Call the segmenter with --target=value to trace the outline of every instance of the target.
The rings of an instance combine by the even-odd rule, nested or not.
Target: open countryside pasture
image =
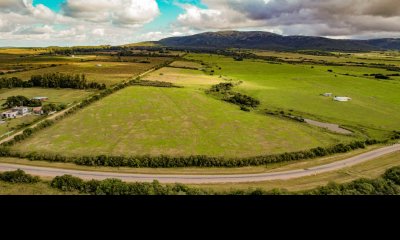
[[[301,51],[297,53],[293,52],[279,52],[271,51],[255,50],[251,51],[247,51],[259,56],[270,57],[276,57],[282,60],[286,61],[301,62],[306,61],[304,62],[310,61],[323,63],[326,62],[338,64],[354,65],[355,64],[380,64],[391,65],[399,67],[400,65],[400,52],[391,51],[387,52],[380,52],[358,53],[346,53],[340,52],[327,54],[326,56],[321,56],[309,54],[306,54],[306,52],[301,52]]]
[[[215,75],[220,75],[245,82],[235,89],[260,100],[262,109],[276,110],[288,112],[292,110],[294,114],[313,119],[343,125],[365,136],[374,137],[386,137],[391,131],[400,129],[400,81],[395,79],[385,81],[369,78],[340,75],[334,72],[345,72],[343,67],[327,66],[315,66],[314,68],[310,65],[273,64],[258,60],[233,61],[233,58],[206,54],[189,54],[187,58],[202,61],[212,66]],[[332,93],[336,96],[343,96],[350,97],[354,100],[348,102],[335,102],[332,98],[320,96],[324,93]],[[366,73],[376,72],[376,68],[365,72]]]
[[[92,82],[103,83],[109,86],[119,83],[148,70],[161,63],[157,61],[152,64],[150,63],[136,63],[114,62],[91,62],[73,63],[69,64],[55,67],[17,73],[12,74],[8,74],[7,77],[18,77],[24,80],[29,80],[32,75],[40,75],[48,73],[54,73],[56,72],[68,74],[85,74],[88,82]]]
[[[71,155],[97,155],[101,154],[118,155],[169,155],[178,156],[201,155],[235,157],[279,153],[290,151],[303,150],[319,146],[329,146],[338,142],[355,140],[351,137],[346,137],[321,131],[317,128],[306,125],[262,115],[240,111],[236,106],[206,96],[202,90],[185,89],[140,87],[130,87],[116,93],[65,119],[51,127],[40,132],[31,138],[15,146],[14,150],[26,152],[34,151],[66,154]]]

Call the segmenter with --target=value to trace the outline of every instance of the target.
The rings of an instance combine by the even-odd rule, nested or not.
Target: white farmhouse
[[[27,115],[29,112],[29,108],[27,107],[23,107],[24,106],[20,107],[15,107],[11,110],[18,113],[18,115],[23,116]]]

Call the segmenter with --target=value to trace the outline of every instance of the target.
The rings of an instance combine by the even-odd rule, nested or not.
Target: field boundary
[[[107,89],[100,93],[95,95],[90,96],[87,98],[79,102],[74,104],[68,108],[62,111],[52,115],[40,120],[41,121],[36,122],[31,125],[21,129],[6,138],[0,140],[0,145],[4,145],[8,146],[12,145],[16,143],[15,139],[19,137],[27,138],[24,135],[24,131],[29,130],[33,130],[46,121],[58,121],[69,115],[70,115],[94,102],[99,100],[127,87],[131,85],[130,83],[135,81],[140,78],[163,67],[169,64],[172,60],[155,67],[143,73],[141,73],[111,88]]]

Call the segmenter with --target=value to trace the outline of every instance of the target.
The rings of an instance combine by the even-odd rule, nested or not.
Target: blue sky
[[[95,45],[104,44],[117,45],[145,41],[151,41],[173,36],[183,36],[207,31],[238,30],[246,31],[253,30],[267,31],[285,35],[303,35],[320,36],[336,38],[365,38],[400,37],[400,5],[397,0],[326,0],[322,1],[308,0],[292,0],[288,1],[276,0],[0,0],[0,46],[52,46]]]
[[[41,4],[45,5],[51,9],[55,11],[59,11],[61,6],[61,4],[65,2],[65,0],[33,0],[33,5]]]
[[[155,20],[150,23],[146,25],[142,31],[153,30],[158,30],[167,27],[171,23],[175,21],[179,14],[183,14],[184,10],[175,3],[182,4],[189,4],[197,6],[201,8],[207,8],[207,5],[202,4],[200,0],[157,0],[158,5],[161,13]],[[33,5],[42,4],[48,7],[54,11],[59,13],[61,6],[67,0],[33,0]]]

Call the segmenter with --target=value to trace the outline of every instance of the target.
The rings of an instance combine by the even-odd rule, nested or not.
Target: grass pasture
[[[106,154],[113,155],[176,155],[180,156],[195,155],[225,156],[229,157],[248,156],[277,153],[308,149],[314,147],[331,145],[339,142],[352,140],[352,138],[328,133],[307,125],[241,111],[235,106],[206,96],[202,90],[188,89],[168,89],[145,87],[131,87],[120,91],[94,104],[74,115],[41,132],[13,148],[19,151],[33,151],[59,153],[70,155]]]
[[[200,60],[212,66],[215,75],[220,75],[245,82],[235,89],[260,100],[262,104],[261,108],[288,111],[292,110],[296,114],[314,119],[342,125],[349,127],[371,137],[385,137],[389,132],[400,128],[400,84],[399,80],[380,81],[372,78],[360,77],[364,73],[377,73],[377,69],[370,69],[347,67],[323,66],[314,66],[298,64],[273,64],[257,60],[247,60],[240,62],[234,61],[232,58],[206,54],[193,54],[186,56],[190,59]],[[330,98],[322,97],[321,93],[332,93],[337,96],[350,96],[354,101],[344,103],[336,102]],[[340,72],[348,72],[361,75],[356,77],[336,74]],[[330,68],[334,72],[327,72]]]
[[[48,182],[41,182],[33,184],[17,184],[2,182],[0,180],[0,195],[74,195],[77,193],[70,192],[66,193],[57,189],[50,187],[50,183]]]
[[[103,83],[109,86],[119,83],[148,70],[155,66],[153,65],[155,64],[137,63],[105,62],[85,62],[81,63],[75,63],[61,66],[17,73],[7,75],[10,77],[18,77],[24,80],[29,80],[32,75],[40,75],[48,73],[53,73],[58,72],[68,74],[85,74],[87,78],[88,82],[94,82]]]

